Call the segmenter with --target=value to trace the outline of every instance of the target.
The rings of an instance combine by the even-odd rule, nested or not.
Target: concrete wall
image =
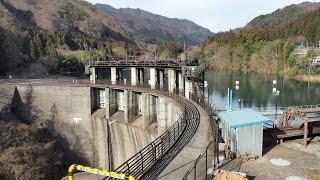
[[[108,121],[104,118],[105,116],[105,109],[100,109],[98,110],[92,114],[92,122],[93,128],[92,126],[93,132],[93,138],[95,149],[94,147],[93,157],[93,161],[95,166],[103,169],[109,169],[109,162],[108,141],[108,135],[109,137],[108,130]]]
[[[129,103],[128,101],[129,107],[128,113],[129,123],[130,121],[131,120],[138,115],[139,111],[139,102],[138,95],[139,95],[138,93],[133,91],[129,91],[129,97],[128,99]]]
[[[52,132],[67,154],[69,158],[76,163],[82,163],[81,158],[89,164],[93,164],[94,162],[93,153],[95,148],[92,134],[91,113],[91,94],[90,87],[73,87],[51,86],[37,86],[25,84],[21,84],[16,86],[12,85],[4,85],[0,88],[2,89],[1,94],[11,95],[14,91],[13,101],[5,106],[11,106],[11,110],[22,120],[27,123],[32,123],[47,127]],[[8,103],[11,101],[2,101],[2,103]],[[70,158],[72,157],[82,157],[78,158]]]
[[[117,97],[116,90],[109,88],[105,88],[106,98],[106,118],[109,119],[116,111],[117,113],[118,108],[117,103]]]
[[[147,93],[142,93],[142,113],[143,129],[145,129],[151,124],[156,121],[157,117],[156,97],[151,95]]]
[[[183,111],[180,107],[179,109],[179,105],[166,98],[162,97],[158,97],[157,102],[157,112],[158,130],[158,135],[160,135],[162,134],[169,128],[179,119],[183,112]]]
[[[115,169],[116,168],[122,164],[131,157],[151,142],[151,138],[148,132],[142,129],[132,126],[128,124],[117,121],[111,123],[111,128],[112,144],[113,160]]]
[[[72,163],[84,164],[89,166],[98,167],[105,169],[109,169],[108,160],[108,135],[106,130],[108,125],[107,114],[110,116],[118,110],[116,90],[111,88],[75,86],[43,86],[23,84],[11,85],[1,85],[0,86],[0,114],[4,114],[7,110],[16,113],[22,119],[29,123],[34,123],[48,128],[57,138],[66,152]],[[114,122],[111,127],[114,163],[115,167],[121,164],[151,142],[151,138],[147,131],[132,126],[124,123]],[[165,117],[160,116],[162,122],[161,127],[163,132],[168,128],[179,118],[182,113],[181,109],[169,99],[162,98],[161,102],[163,102],[162,110],[158,110],[157,97],[148,93],[142,93],[143,99],[143,118],[147,118],[147,124],[149,125],[157,120],[158,113],[165,112]],[[128,118],[130,119],[138,113],[138,93],[126,89],[128,93]],[[99,109],[98,104],[98,90],[105,89],[106,99],[110,99],[106,103],[106,109]]]
[[[15,87],[13,86],[1,86],[0,84],[0,118],[2,118],[6,119],[10,116],[12,107],[12,103],[14,95],[15,89]]]

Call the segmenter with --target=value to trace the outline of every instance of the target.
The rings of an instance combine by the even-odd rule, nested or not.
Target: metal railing
[[[207,171],[209,166],[211,165],[211,162],[214,157],[214,147],[215,141],[211,141],[207,146],[205,150],[201,153],[195,161],[191,169],[188,170],[183,178],[183,180],[193,179],[196,180],[197,178],[200,179],[204,179],[206,180],[210,178],[212,179],[212,175],[208,175]]]
[[[196,107],[191,103],[187,101],[186,105],[186,109],[184,119],[181,123],[185,124],[185,128],[182,133],[180,137],[178,138],[176,142],[173,143],[171,148],[170,148],[166,154],[164,154],[161,160],[156,162],[155,163],[150,170],[145,173],[141,179],[156,179],[167,166],[171,161],[191,139],[197,130],[197,129],[199,125],[200,115]]]
[[[163,67],[180,68],[183,66],[197,66],[199,62],[195,61],[191,61],[171,60],[119,60],[117,61],[98,61],[90,62],[88,65],[92,67]]]
[[[253,109],[256,110],[258,112],[275,112],[276,110],[279,111],[285,111],[289,109],[298,109],[302,110],[307,109],[320,109],[320,104],[315,104],[317,105],[308,105],[296,106],[280,107],[265,107],[257,108]]]
[[[210,128],[213,138],[213,140],[209,142],[209,143],[206,148],[198,157],[195,161],[192,167],[188,170],[183,178],[183,180],[194,179],[194,180],[199,179],[206,179],[204,180],[212,179],[212,175],[208,175],[207,171],[209,166],[211,165],[211,161],[214,160],[213,167],[215,167],[218,162],[218,158],[217,158],[219,142],[217,137],[219,137],[218,124],[218,116],[217,112],[212,109],[214,109],[209,102],[205,101],[204,99],[200,97],[196,94],[191,94],[191,99],[203,108],[209,116],[210,126],[211,124],[211,130]]]

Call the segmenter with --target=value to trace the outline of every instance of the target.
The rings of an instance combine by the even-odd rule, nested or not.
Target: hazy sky
[[[117,8],[138,8],[157,14],[173,18],[187,19],[191,20],[200,25],[209,29],[214,32],[225,31],[233,28],[245,26],[250,20],[259,15],[270,13],[275,10],[286,6],[287,5],[305,2],[302,0],[183,0],[114,0],[87,0],[94,4],[96,3],[107,4]],[[308,0],[312,2],[320,2],[316,1]]]

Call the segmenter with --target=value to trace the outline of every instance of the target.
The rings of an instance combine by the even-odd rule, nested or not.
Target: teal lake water
[[[308,105],[320,104],[320,83],[311,83],[293,80],[294,79],[287,79],[283,77],[274,75],[269,75],[249,73],[228,72],[219,70],[207,70],[206,76],[209,86],[208,85],[210,102],[215,105],[215,108],[220,109],[226,108],[227,102],[227,89],[229,88],[233,90],[233,108],[240,108],[239,98],[241,101],[241,107],[255,108],[256,107],[275,107],[277,103],[277,107],[285,106]],[[277,97],[273,92],[273,88],[280,92]],[[239,90],[236,89],[236,81],[239,81]],[[277,80],[277,84],[273,84],[273,80]]]

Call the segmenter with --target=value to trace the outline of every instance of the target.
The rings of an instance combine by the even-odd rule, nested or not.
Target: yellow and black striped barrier
[[[136,179],[132,176],[128,176],[125,174],[118,173],[114,172],[110,172],[105,170],[100,170],[100,169],[83,166],[81,165],[73,164],[69,167],[68,172],[68,180],[74,180],[73,176],[74,172],[74,170],[77,170],[94,174],[110,177],[123,180],[134,180]]]

